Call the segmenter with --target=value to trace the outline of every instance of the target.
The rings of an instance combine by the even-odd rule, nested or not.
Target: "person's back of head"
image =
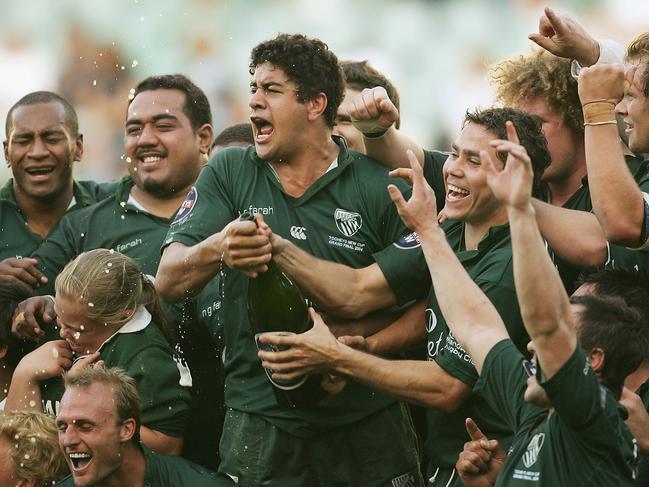
[[[245,147],[254,145],[254,138],[251,123],[241,123],[239,124],[231,125],[222,130],[215,138],[212,145],[212,151],[216,152],[225,148],[234,146]]]
[[[341,61],[341,66],[347,88],[360,92],[364,89],[370,89],[379,86],[385,89],[389,98],[398,110],[400,110],[400,97],[397,89],[389,79],[370,64],[366,59],[362,61]],[[400,126],[400,118],[394,123],[397,130]]]
[[[263,42],[254,47],[251,53],[249,71],[252,76],[259,65],[268,63],[275,67],[280,68],[297,87],[297,99],[301,103],[311,100],[321,93],[326,94],[327,104],[323,114],[323,119],[328,127],[334,127],[337,110],[344,96],[344,82],[342,72],[337,58],[324,42],[318,39],[310,38],[300,34],[280,34],[274,38]]]
[[[507,138],[506,122],[510,121],[514,124],[520,143],[526,150],[531,160],[534,177],[532,192],[533,196],[541,198],[546,194],[541,181],[543,173],[550,163],[550,156],[547,141],[542,131],[540,119],[517,109],[507,107],[505,108],[492,108],[466,112],[463,124],[473,123],[481,126],[496,136],[496,138],[506,140]],[[507,153],[498,153],[498,157],[505,163],[507,157]]]
[[[0,413],[0,457],[6,455],[13,467],[12,485],[18,485],[21,480],[27,485],[31,482],[37,487],[49,487],[70,473],[64,454],[59,447],[57,430],[53,417],[42,413],[17,411]],[[0,479],[5,481],[10,479]]]

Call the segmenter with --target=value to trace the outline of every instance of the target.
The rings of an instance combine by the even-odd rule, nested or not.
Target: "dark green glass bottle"
[[[257,339],[261,333],[291,334],[299,334],[309,330],[313,326],[309,317],[307,304],[299,288],[288,275],[279,268],[275,262],[271,260],[268,264],[268,270],[249,280],[247,305],[250,324],[258,348],[271,351],[278,351],[285,348],[261,343]],[[286,407],[300,407],[312,405],[324,397],[326,393],[320,386],[321,376],[304,376],[291,381],[272,379],[272,370],[265,370],[272,385],[279,404]],[[254,221],[254,216],[246,212],[241,215],[240,219]]]

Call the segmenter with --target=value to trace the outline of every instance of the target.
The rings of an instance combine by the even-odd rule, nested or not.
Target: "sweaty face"
[[[6,161],[11,168],[17,189],[29,197],[45,201],[55,199],[70,186],[72,179],[73,161],[81,158],[82,146],[80,135],[74,141],[65,123],[65,112],[61,103],[51,102],[20,106],[14,110],[8,139],[4,145]]]
[[[133,100],[128,108],[125,129],[124,144],[128,170],[139,189],[158,197],[170,197],[190,187],[197,178],[201,166],[200,137],[193,130],[189,119],[183,111],[186,98],[183,92],[171,88],[140,92]]]
[[[555,112],[551,110],[543,98],[536,98],[536,99],[522,106],[522,110],[532,115],[538,116],[542,122],[542,129],[546,138],[548,143],[548,147],[551,157],[551,165],[545,169],[543,176],[543,180],[548,182],[564,180],[572,174],[575,170],[576,151],[584,144],[579,141],[580,136],[576,134],[566,126],[561,116]]]
[[[297,96],[297,87],[295,83],[290,81],[282,69],[276,67],[269,63],[264,63],[256,67],[251,84],[251,94],[249,105],[251,109],[250,120],[252,124],[256,151],[259,157],[268,161],[280,162],[290,160],[291,156],[303,147],[300,141],[303,132],[303,128],[307,121],[307,110],[305,104],[299,102]]]
[[[627,67],[627,80],[629,84],[628,92],[621,102],[617,105],[616,110],[622,116],[626,126],[625,132],[629,141],[628,143],[630,150],[636,154],[649,152],[649,99],[645,95],[642,88],[642,80],[644,71],[648,68],[648,64],[646,60],[637,66],[634,73],[632,69],[634,66]]]
[[[346,141],[348,148],[365,154],[365,147],[362,133],[353,126],[351,119],[351,117],[347,111],[346,106],[344,102],[339,106],[336,118],[336,123],[333,129],[333,133],[343,137]],[[347,88],[345,90],[345,100],[355,96],[361,92]]]
[[[64,453],[77,487],[94,486],[101,482],[107,482],[119,469],[122,463],[122,425],[118,425],[118,418],[115,410],[113,394],[109,385],[98,383],[94,383],[86,387],[75,386],[67,388],[61,400],[59,413],[56,420],[60,446]]]
[[[497,157],[496,152],[489,144],[496,136],[481,126],[473,123],[467,123],[452,146],[452,151],[444,165],[443,171],[446,189],[446,200],[444,209],[448,219],[476,224],[502,220],[505,210],[497,201],[486,182],[486,175],[479,156],[480,150],[486,150],[499,170],[503,167],[502,161]]]
[[[58,293],[55,299],[55,308],[57,315],[57,324],[60,328],[59,332],[62,339],[66,341],[77,357],[83,356],[93,353],[116,331],[116,327],[109,324],[100,323],[87,318],[87,312],[89,304],[85,304],[76,299],[72,299]]]

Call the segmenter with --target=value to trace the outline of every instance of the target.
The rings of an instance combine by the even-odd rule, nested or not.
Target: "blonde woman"
[[[117,252],[101,249],[83,253],[68,264],[56,279],[54,305],[62,340],[49,341],[24,357],[16,368],[7,398],[6,409],[11,410],[42,410],[53,415],[57,414],[63,390],[61,375],[73,365],[78,368],[100,361],[108,367],[120,367],[136,381],[142,404],[142,423],[141,436],[143,443],[159,453],[179,454],[182,448],[184,428],[188,413],[190,397],[188,389],[180,385],[180,374],[171,349],[172,337],[152,282],[141,273],[133,260]]]

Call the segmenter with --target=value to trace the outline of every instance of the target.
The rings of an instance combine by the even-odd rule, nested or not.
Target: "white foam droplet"
[[[52,355],[55,359],[59,357],[59,353],[57,348],[52,348]]]
[[[36,402],[33,400],[32,399],[29,403],[29,407],[32,408],[36,406]],[[18,439],[17,437],[16,439]]]

